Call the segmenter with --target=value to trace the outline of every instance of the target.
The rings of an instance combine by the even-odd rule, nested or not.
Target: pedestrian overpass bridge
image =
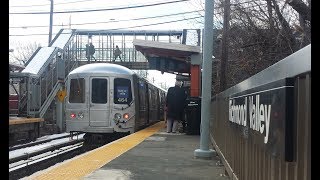
[[[103,62],[114,63],[125,66],[134,70],[148,70],[155,69],[160,70],[153,56],[148,60],[144,54],[137,50],[133,43],[134,40],[143,40],[170,44],[170,46],[188,46],[197,47],[195,53],[199,54],[200,50],[200,30],[179,30],[175,31],[171,30],[99,30],[61,29],[52,41],[47,47],[39,47],[33,54],[27,62],[24,69],[20,72],[10,72],[9,84],[19,88],[14,88],[19,97],[19,101],[18,110],[13,114],[8,114],[29,117],[43,117],[49,108],[54,105],[54,101],[57,93],[63,91],[68,73],[77,67],[89,63],[99,63]],[[171,58],[168,62],[167,70],[162,68],[161,72],[180,73],[190,73],[188,68],[180,68],[188,66],[189,62],[189,54],[184,55],[185,60],[181,60],[177,61]],[[86,44],[92,43],[95,47],[94,59],[86,59]],[[122,50],[121,61],[118,59],[113,62],[114,58],[114,52],[116,45]]]

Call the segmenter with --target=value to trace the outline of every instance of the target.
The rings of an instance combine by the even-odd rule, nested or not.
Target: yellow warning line
[[[113,142],[94,150],[87,153],[79,157],[77,157],[70,161],[68,161],[56,167],[44,172],[44,173],[33,178],[41,180],[43,179],[48,180],[52,179],[56,180],[63,179],[79,179],[91,173],[114,159],[137,145],[150,136],[154,134],[160,130],[165,125],[163,121],[161,121],[147,128],[125,137]]]

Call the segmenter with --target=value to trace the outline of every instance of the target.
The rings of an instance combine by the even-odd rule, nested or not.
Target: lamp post
[[[210,114],[211,90],[212,60],[213,38],[213,24],[214,0],[205,0],[205,22],[204,27],[203,50],[203,57],[202,88],[201,112],[201,121],[200,144],[200,149],[196,149],[194,152],[194,156],[197,158],[206,159],[211,159],[216,151],[209,149],[209,124]]]
[[[52,33],[53,19],[53,0],[50,0],[51,4],[50,5],[50,21],[49,30],[49,34],[48,47],[50,43],[52,38]]]

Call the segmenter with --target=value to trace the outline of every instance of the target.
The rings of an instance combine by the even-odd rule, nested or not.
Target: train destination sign
[[[117,94],[118,102],[127,102],[128,100],[128,87],[126,86],[118,86],[117,89]]]
[[[283,158],[287,161],[293,161],[293,154],[294,130],[293,93],[293,79],[285,79],[271,83],[231,95],[228,100],[229,102],[229,121],[231,126],[245,138],[264,148],[275,157],[279,157]]]

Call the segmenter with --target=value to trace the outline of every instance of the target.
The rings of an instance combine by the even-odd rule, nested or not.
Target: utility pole
[[[197,158],[206,159],[211,159],[216,152],[209,148],[209,122],[211,110],[211,91],[212,79],[211,81],[212,73],[212,67],[213,33],[213,26],[214,4],[214,0],[205,0],[205,22],[204,26],[203,49],[203,62],[202,66],[203,70],[202,75],[201,111],[201,122],[200,127],[201,125],[200,134],[200,149],[196,149],[194,152],[194,156]]]
[[[71,14],[69,17],[69,29],[71,29]]]
[[[225,0],[224,3],[224,22],[223,27],[222,46],[221,58],[220,77],[220,92],[224,91],[226,88],[226,67],[228,60],[228,39],[229,31],[228,33],[229,28],[230,10],[230,0]]]
[[[52,37],[52,33],[53,19],[53,0],[50,0],[51,3],[50,8],[50,18],[49,33],[49,37],[48,46],[50,44]]]

